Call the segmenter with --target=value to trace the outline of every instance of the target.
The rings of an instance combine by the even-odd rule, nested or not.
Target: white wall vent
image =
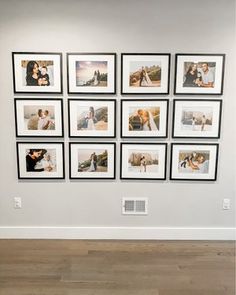
[[[148,199],[146,198],[123,198],[122,201],[122,214],[129,215],[147,215],[148,213]]]

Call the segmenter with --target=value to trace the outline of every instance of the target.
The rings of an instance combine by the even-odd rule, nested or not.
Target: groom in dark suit
[[[95,152],[93,158],[94,164],[94,168],[96,172],[97,169],[97,156]]]
[[[145,78],[145,74],[144,67],[142,67],[140,74],[140,79],[139,84],[140,88],[142,85],[141,85],[144,78]]]

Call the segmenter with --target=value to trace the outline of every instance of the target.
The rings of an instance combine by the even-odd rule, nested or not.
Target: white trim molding
[[[214,228],[178,227],[20,227],[2,226],[0,229],[0,239],[109,239],[132,240],[236,240],[236,228],[233,227],[221,228],[212,227]]]

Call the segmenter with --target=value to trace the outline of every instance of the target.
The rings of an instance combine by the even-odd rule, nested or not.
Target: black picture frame
[[[225,66],[225,59],[226,55],[224,54],[208,53],[210,54],[204,53],[179,53],[175,54],[175,68],[174,89],[174,95],[223,95],[224,80]],[[210,57],[215,58],[215,63],[216,61],[217,63],[217,58],[221,58],[223,60],[218,62],[221,62],[221,68],[217,73],[217,79],[214,74],[214,79],[219,80],[220,85],[217,86],[218,90],[216,91],[212,91],[212,88],[202,87],[185,87],[188,89],[185,91],[183,91],[184,87],[178,84],[181,84],[176,80],[180,79],[179,76],[183,77],[184,73],[179,74],[180,69],[179,71],[178,61],[181,57],[186,58],[191,57],[192,60],[198,60],[198,64],[200,61],[203,65],[204,61],[206,63],[210,61],[208,60],[204,60],[203,57]],[[195,63],[197,62],[190,61],[189,62]],[[180,67],[184,69],[184,66]],[[181,83],[183,84],[183,80]]]
[[[72,138],[116,138],[116,131],[117,127],[116,125],[116,121],[117,113],[116,115],[117,109],[117,101],[114,99],[104,99],[96,98],[98,99],[80,98],[69,98],[68,101],[68,121],[69,137]],[[114,120],[113,129],[113,134],[111,135],[104,135],[102,136],[98,134],[99,135],[80,135],[82,136],[76,135],[72,135],[71,126],[71,108],[70,106],[71,102],[77,102],[75,101],[82,102],[94,102],[95,104],[99,102],[104,102],[104,104],[114,103],[113,104],[113,122]]]
[[[42,180],[55,179],[53,180],[60,179],[65,179],[65,159],[64,146],[64,142],[33,142],[25,141],[23,142],[16,142],[17,163],[17,171],[18,179],[27,180],[31,179],[36,180]],[[22,176],[23,173],[27,174],[27,171],[21,171],[20,156],[20,151],[19,153],[20,145],[27,145],[31,146],[35,145],[39,147],[41,144],[41,146],[45,145],[52,146],[60,146],[61,148],[61,159],[62,163],[60,163],[61,169],[61,176],[50,177],[50,176],[41,177],[37,177],[37,175],[40,176],[39,172],[32,172],[37,174],[34,175],[36,176]]]
[[[171,181],[192,181],[196,182],[203,181],[208,181],[212,182],[217,180],[218,163],[219,149],[219,144],[217,143],[189,143],[183,142],[185,143],[171,143],[171,147],[170,164],[170,177],[169,177]],[[207,146],[212,147],[214,146],[215,148],[215,153],[214,170],[213,177],[209,178],[197,178],[195,173],[192,178],[182,177],[183,178],[173,177],[173,151],[175,146],[199,146],[203,147]]]
[[[120,116],[121,124],[120,134],[121,138],[141,138],[139,139],[148,138],[157,138],[155,139],[167,138],[168,136],[168,131],[169,113],[169,100],[167,99],[121,99],[121,114]],[[149,136],[151,135],[145,136],[140,135],[128,136],[124,135],[124,124],[123,120],[124,110],[124,104],[129,102],[131,103],[136,102],[147,103],[147,104],[151,102],[151,103],[156,102],[163,103],[161,102],[166,103],[166,109],[165,120],[162,120],[165,122],[165,126],[164,131],[165,129],[165,134],[163,135],[155,135]]]
[[[100,179],[108,180],[112,180],[116,179],[116,143],[114,142],[69,142],[69,179],[72,180],[102,180]],[[113,169],[111,170],[112,174],[112,176],[104,177],[91,177],[87,176],[83,177],[73,176],[72,173],[72,146],[74,145],[81,146],[85,145],[94,146],[98,146],[98,147],[102,145],[105,146],[111,146],[113,153]]]
[[[170,91],[170,74],[171,58],[171,54],[169,53],[121,53],[121,95],[168,95]],[[168,67],[166,71],[166,89],[158,92],[158,91],[153,92],[137,91],[131,91],[133,92],[125,91],[124,88],[124,63],[124,57],[127,56],[158,56],[162,57],[166,56],[167,58],[167,67]],[[151,89],[151,87],[144,87],[141,89]]]
[[[92,95],[90,94],[103,95],[109,95],[116,94],[116,71],[117,55],[118,54],[109,52],[110,53],[94,52],[80,52],[74,53],[76,52],[71,52],[66,54],[67,64],[67,91],[69,95],[75,94]],[[109,56],[113,57],[113,65],[114,69],[112,72],[113,76],[112,81],[113,79],[113,87],[110,88],[113,88],[109,91],[82,91],[80,90],[76,91],[76,88],[76,87],[80,87],[78,86],[72,86],[74,87],[75,87],[75,90],[72,91],[71,89],[72,87],[70,77],[70,75],[72,75],[69,63],[69,60],[71,56],[86,56],[84,55],[91,56],[97,56],[99,57],[103,55],[105,56]]]
[[[222,110],[223,101],[220,99],[209,99],[211,100],[205,99],[174,99],[173,102],[173,108],[172,127],[172,138],[177,138],[196,139],[219,139],[220,137],[221,130]],[[207,103],[212,104],[217,103],[219,104],[218,123],[217,131],[217,135],[213,136],[185,136],[181,135],[177,136],[175,133],[176,129],[176,104],[180,102],[187,103],[196,102],[203,103],[201,104]]]
[[[30,98],[26,97],[28,98],[16,98],[14,99],[14,103],[15,123],[15,133],[17,138],[25,138],[29,137],[36,138],[46,138],[44,137],[50,138],[48,137],[57,138],[63,138],[64,136],[64,117],[63,104],[63,100],[58,98],[42,98]],[[18,122],[19,120],[18,116],[18,112],[17,103],[20,102],[30,102],[33,101],[37,102],[42,101],[42,105],[45,102],[51,102],[53,103],[58,101],[60,104],[60,114],[61,119],[59,120],[61,123],[60,125],[61,135],[56,135],[58,134],[53,135],[49,135],[45,134],[39,135],[33,134],[35,135],[30,135],[24,134],[26,135],[20,135],[20,132],[18,126],[19,126]]]
[[[62,94],[63,92],[63,84],[62,63],[62,53],[60,52],[12,52],[12,60],[13,80],[13,89],[15,94]],[[42,91],[33,90],[31,89],[27,90],[27,88],[32,86],[21,86],[26,88],[25,90],[19,90],[19,85],[18,85],[21,79],[16,77],[21,74],[17,73],[16,74],[16,69],[20,70],[20,69],[16,67],[16,63],[15,59],[16,59],[18,54],[19,56],[26,55],[31,55],[29,56],[35,55],[35,60],[38,60],[36,56],[46,55],[53,56],[58,56],[59,60],[59,68],[60,72],[58,75],[58,80],[60,81],[56,81],[59,83],[58,88],[57,86],[58,90],[53,90],[53,89],[49,91],[49,87],[51,88],[51,86],[43,86],[39,86],[38,90],[44,90]],[[54,72],[54,79],[55,77],[56,76]],[[32,60],[32,57],[28,59]]]
[[[166,177],[167,173],[167,155],[168,145],[167,143],[145,142],[124,142],[120,143],[120,179],[123,180],[143,180],[141,181],[150,180],[160,180],[164,181],[168,178]],[[160,146],[164,147],[164,162],[163,169],[164,167],[163,177],[144,177],[146,178],[138,177],[127,177],[123,176],[123,157],[124,159],[123,151],[124,153],[123,148],[126,145],[131,145],[135,147],[136,146],[142,145],[149,146]]]

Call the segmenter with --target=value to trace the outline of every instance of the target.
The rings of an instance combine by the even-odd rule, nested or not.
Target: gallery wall
[[[26,0],[2,0],[0,4],[0,54],[1,60],[0,83],[0,105],[1,109],[0,124],[0,134],[1,138],[0,151],[1,174],[0,183],[0,236],[8,236],[7,231],[14,230],[11,236],[17,236],[17,227],[69,227],[107,228],[112,227],[127,228],[166,228],[166,230],[175,228],[232,229],[235,225],[235,160],[235,125],[234,121],[235,111],[235,81],[235,13],[234,0],[222,1],[205,0],[203,5],[196,5],[196,1],[190,0],[151,0],[143,1],[137,0],[101,1],[87,0],[49,1],[43,0],[39,2]],[[117,180],[69,180],[68,153],[68,143],[78,141],[68,138],[67,99],[79,97],[96,98],[92,95],[68,95],[66,81],[66,52],[117,52],[117,94],[105,97],[117,100],[117,139],[108,141],[120,143],[125,141],[120,139],[120,101],[122,97],[120,93],[120,54],[141,52],[171,53],[170,95],[156,97],[170,100],[168,139],[159,142],[184,142],[171,139],[171,128],[173,98],[184,98],[173,95],[174,75],[174,53],[226,53],[226,66],[223,96],[213,97],[223,99],[223,112],[220,140],[187,140],[187,142],[211,142],[220,144],[217,182],[171,181],[132,181],[119,179],[119,144],[117,144]],[[18,180],[16,159],[14,109],[14,97],[46,97],[63,98],[64,107],[66,176],[65,180]],[[11,51],[27,52],[63,52],[63,95],[13,95]],[[122,216],[121,211],[121,197],[147,197],[149,201],[149,214],[145,216]],[[22,197],[22,209],[14,210],[13,197]],[[225,197],[231,200],[231,210],[222,210],[222,202]],[[167,175],[169,175],[169,164],[170,154],[168,149]],[[108,229],[106,237],[111,236]],[[103,138],[95,141],[103,142]],[[222,231],[218,231],[221,239]],[[190,99],[197,97],[185,96]],[[55,138],[48,141],[57,141]]]

